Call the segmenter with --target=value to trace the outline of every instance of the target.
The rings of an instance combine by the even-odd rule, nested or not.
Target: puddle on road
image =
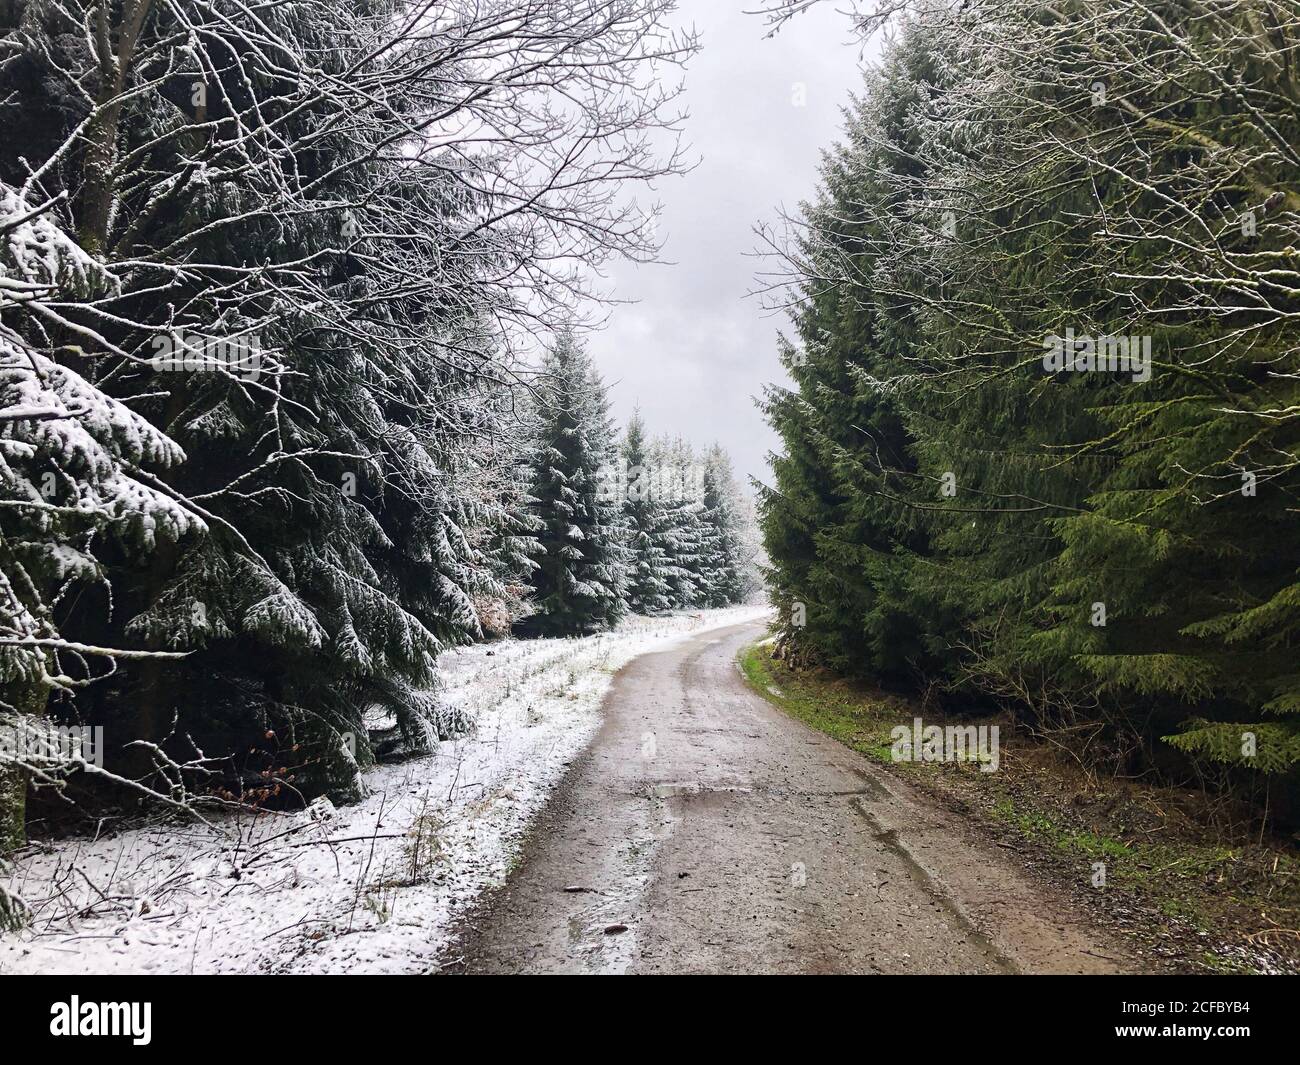
[[[637,922],[639,905],[649,881],[650,856],[658,840],[652,834],[622,840],[614,851],[602,860],[608,873],[602,879],[608,890],[600,892],[591,904],[568,918],[568,935],[572,956],[580,959],[589,972],[622,974],[632,966],[638,951]],[[625,930],[613,933],[606,930],[625,925]]]
[[[634,965],[640,950],[638,926],[643,916],[641,909],[652,875],[654,856],[659,845],[670,836],[678,818],[673,815],[666,800],[708,794],[698,782],[669,782],[645,785],[629,794],[631,798],[650,801],[620,805],[622,837],[614,848],[604,852],[597,858],[603,869],[588,872],[602,883],[602,893],[589,904],[570,916],[567,929],[572,957],[580,958],[587,971],[606,973],[624,973]],[[624,924],[627,930],[609,934],[606,929]]]
[[[752,794],[753,788],[737,785],[705,786],[697,782],[667,782],[656,784],[652,784],[633,794],[654,799],[667,799],[683,797],[744,794]]]
[[[649,786],[648,793],[649,797],[663,799],[671,798],[689,794],[698,794],[701,790],[701,786],[697,783],[662,783]]]

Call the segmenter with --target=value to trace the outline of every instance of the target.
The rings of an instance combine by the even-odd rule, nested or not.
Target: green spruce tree
[[[627,546],[631,554],[627,585],[628,606],[633,612],[644,615],[660,614],[672,608],[669,550],[665,541],[669,530],[668,515],[659,496],[659,488],[650,465],[651,457],[643,421],[639,413],[634,413],[625,430],[621,451],[619,475],[616,480],[622,504],[623,516],[627,531]]]
[[[519,631],[528,635],[567,636],[598,632],[614,625],[625,615],[627,570],[630,557],[624,542],[621,501],[611,487],[617,456],[605,389],[588,354],[573,332],[564,332],[547,353],[539,380],[535,438],[529,462],[533,510],[539,520],[537,565],[530,576],[534,612],[519,623]]]

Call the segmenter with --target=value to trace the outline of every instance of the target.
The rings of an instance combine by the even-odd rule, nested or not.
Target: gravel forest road
[[[763,626],[753,623],[702,632],[662,652],[643,655],[619,671],[604,702],[604,725],[587,751],[575,761],[532,831],[510,880],[462,928],[458,961],[443,970],[470,973],[1120,973],[1145,968],[1073,909],[1064,893],[1029,876],[1017,856],[982,837],[956,814],[857,754],[783,714],[748,687],[735,664],[739,649],[761,636]]]

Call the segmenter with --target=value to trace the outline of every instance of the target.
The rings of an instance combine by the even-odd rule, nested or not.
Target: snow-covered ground
[[[171,825],[27,849],[17,857],[10,886],[34,908],[35,920],[29,930],[0,938],[0,973],[422,972],[436,967],[454,916],[483,891],[503,881],[529,821],[600,724],[600,702],[616,670],[631,659],[695,632],[763,617],[766,608],[744,607],[657,619],[633,618],[614,633],[574,640],[509,641],[464,649],[443,660],[447,696],[475,715],[475,734],[441,746],[436,754],[367,772],[368,799],[352,807],[226,818],[215,826]]]

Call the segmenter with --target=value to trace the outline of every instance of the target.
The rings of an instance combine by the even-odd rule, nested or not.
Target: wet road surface
[[[511,879],[463,929],[458,971],[472,973],[899,973],[1122,972],[1142,969],[1074,912],[1058,890],[1030,878],[1015,855],[983,838],[957,815],[855,753],[783,714],[747,686],[736,665],[737,652],[763,634],[759,624],[703,632],[662,652],[642,656],[619,672],[606,698],[604,726],[543,811]]]

